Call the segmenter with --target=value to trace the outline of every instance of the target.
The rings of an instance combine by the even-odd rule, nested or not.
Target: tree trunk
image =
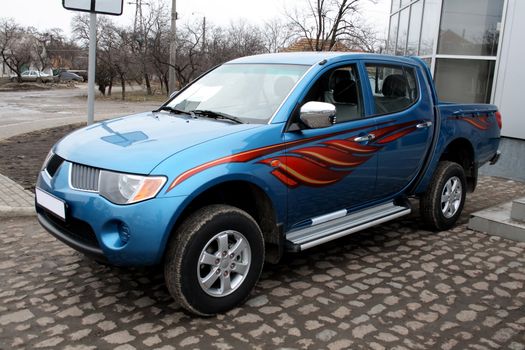
[[[112,95],[113,79],[112,77],[109,82],[108,91],[108,96],[111,96]]]
[[[125,88],[126,83],[123,75],[120,75],[121,85],[121,89],[122,99],[123,101],[125,100],[126,86]]]
[[[164,80],[164,84],[166,87],[166,95],[168,96],[170,95],[169,86],[169,76],[166,74],[164,74],[162,79]]]
[[[153,94],[152,91],[150,79],[148,74],[144,74],[145,81],[147,90],[147,95],[151,95]]]

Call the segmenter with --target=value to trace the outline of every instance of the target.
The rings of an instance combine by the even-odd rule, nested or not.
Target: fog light
[[[122,243],[125,244],[129,241],[130,237],[130,231],[129,227],[125,224],[124,223],[120,223],[118,226],[119,237]]]

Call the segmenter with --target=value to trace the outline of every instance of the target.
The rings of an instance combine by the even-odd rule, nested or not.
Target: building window
[[[433,49],[436,35],[439,23],[440,13],[440,0],[426,0],[424,5],[423,24],[421,31],[420,49],[419,54],[421,56],[432,55],[434,50]]]
[[[495,60],[484,60],[452,59],[438,58],[436,62],[435,80],[437,90],[440,100],[450,102],[473,103],[490,103],[495,65]]]
[[[496,56],[499,39],[499,31],[501,23],[504,0],[444,0],[441,21],[438,49],[438,54],[471,55],[492,56]]]
[[[399,25],[396,48],[395,53],[397,55],[405,55],[408,32],[409,19],[410,9],[406,8],[400,12]]]
[[[392,13],[396,11],[400,8],[400,0],[392,0],[391,14]]]
[[[423,7],[423,2],[422,0],[415,3],[411,6],[410,19],[410,23],[408,35],[406,55],[418,55],[419,49],[419,43],[421,28],[422,17]]]
[[[387,53],[392,54],[396,53],[395,52],[396,43],[397,37],[398,19],[399,15],[396,13],[395,15],[391,16],[390,23],[389,33],[387,47]]]

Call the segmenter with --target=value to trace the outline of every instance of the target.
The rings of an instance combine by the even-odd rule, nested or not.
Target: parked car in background
[[[67,70],[68,72],[73,73],[79,76],[83,79],[84,82],[87,82],[88,78],[88,74],[87,70]]]
[[[62,71],[58,76],[60,81],[74,81],[83,82],[84,80],[82,77],[72,72],[68,71]]]
[[[41,71],[31,70],[26,70],[28,71],[24,71],[21,75],[22,82],[34,82],[43,83],[52,82],[54,79],[54,77]],[[17,81],[18,79],[17,75],[16,74],[10,76],[10,80],[13,82]]]
[[[418,211],[410,199],[418,199],[422,219],[432,230],[449,230],[461,215],[467,192],[475,191],[480,165],[497,162],[502,116],[495,105],[446,103],[439,100],[427,64],[419,58],[324,52],[315,53],[272,54],[240,58],[217,67],[185,87],[155,111],[106,121],[75,131],[53,146],[40,171],[36,186],[36,210],[40,224],[53,235],[72,247],[99,260],[120,266],[164,264],[165,282],[172,296],[188,311],[201,315],[212,315],[230,310],[245,301],[260,276],[264,262],[277,263],[285,251],[300,252],[341,237]]]

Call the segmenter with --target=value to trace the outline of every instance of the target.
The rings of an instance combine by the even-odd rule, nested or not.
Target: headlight
[[[100,173],[99,192],[101,195],[110,201],[117,204],[130,204],[146,200],[155,197],[161,189],[167,180],[166,177],[160,176],[143,176],[119,173],[102,170]]]
[[[45,169],[49,161],[54,154],[52,148],[48,153],[45,159],[41,168],[41,171]]]

